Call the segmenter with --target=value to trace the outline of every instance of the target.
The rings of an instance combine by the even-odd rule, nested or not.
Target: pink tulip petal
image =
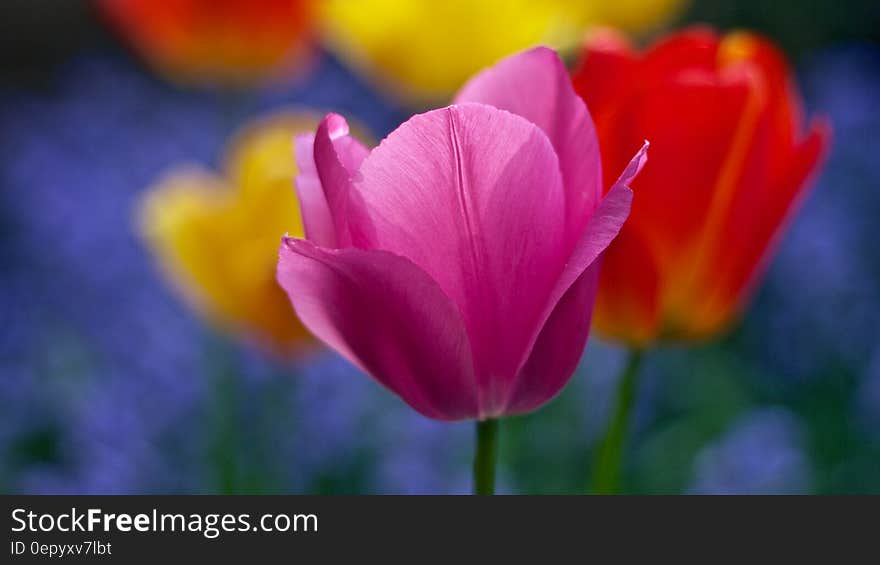
[[[299,172],[295,180],[295,187],[300,207],[306,238],[319,246],[333,248],[337,246],[335,227],[314,160],[314,134],[301,134],[295,138],[295,154]]]
[[[547,352],[543,348],[558,346],[554,342],[561,339],[581,340],[586,341],[587,335],[576,314],[571,311],[573,305],[582,308],[580,314],[588,323],[592,312],[592,304],[597,288],[592,279],[595,275],[586,273],[618,234],[629,214],[633,195],[628,185],[646,163],[648,143],[646,142],[602,201],[588,223],[552,292],[543,312],[538,330],[531,341],[508,400],[505,410],[524,411],[524,406],[534,407],[535,400],[540,398],[539,392],[553,391],[549,396],[543,396],[546,401],[564,384],[574,367],[572,358],[559,359],[551,366],[560,371],[557,375],[546,371],[542,377],[547,382],[535,383],[537,376],[531,375],[554,355],[553,351]],[[571,336],[563,338],[566,323],[570,325]],[[587,301],[583,293],[590,289],[594,296]],[[539,390],[542,385],[549,388]]]
[[[591,317],[597,291],[600,260],[596,260],[590,265],[561,298],[540,333],[528,359],[521,370],[508,404],[504,411],[507,415],[532,411],[552,399],[567,383],[581,359],[590,331]]]
[[[537,47],[509,57],[472,78],[457,95],[456,102],[479,102],[518,114],[538,126],[547,134],[558,155],[566,191],[567,219],[569,234],[573,241],[582,230],[587,219],[597,206],[602,196],[602,170],[597,137],[593,122],[583,100],[574,91],[568,72],[556,52],[545,47]]]
[[[598,257],[617,235],[629,214],[633,196],[629,184],[643,168],[647,160],[648,141],[643,146],[632,159],[613,186],[601,201],[596,211],[590,218],[570,258],[554,292],[554,297],[561,297],[586,268]]]
[[[352,190],[352,179],[369,151],[349,134],[348,124],[342,116],[330,113],[322,120],[313,139],[313,164],[309,163],[307,142],[298,140],[297,155],[298,165],[303,172],[303,183],[297,182],[297,189],[307,205],[303,210],[304,225],[313,225],[313,232],[321,241],[329,243],[327,221],[327,212],[332,220],[335,234],[335,247],[345,247],[350,245],[349,221],[351,216],[358,216],[359,201]],[[321,199],[315,192],[315,176],[311,171],[316,172],[327,208],[320,203]]]
[[[428,417],[445,420],[479,417],[469,342],[457,308],[431,278],[409,260],[384,251],[368,251],[356,249],[326,250],[304,240],[285,238],[281,245],[277,276],[279,284],[287,293],[299,317],[312,333],[397,394],[415,409]]]
[[[560,221],[564,212],[564,193],[556,155],[546,135],[537,126],[518,116],[483,104],[464,104],[417,115],[397,129],[363,162],[356,186],[370,220],[367,229],[351,228],[360,234],[355,243],[359,247],[387,250],[410,259],[432,277],[460,309],[470,340],[481,391],[480,408],[489,414],[503,403],[543,308],[567,258],[564,227]]]

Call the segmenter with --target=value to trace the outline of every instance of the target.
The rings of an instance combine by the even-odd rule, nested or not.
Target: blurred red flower
[[[736,317],[767,264],[775,242],[823,158],[831,128],[819,119],[806,128],[801,101],[784,55],[766,39],[743,31],[723,36],[701,26],[670,35],[639,54],[624,37],[610,30],[597,31],[586,39],[582,58],[572,77],[576,90],[585,100],[597,126],[606,187],[646,138],[651,144],[651,157],[632,187],[635,194],[631,216],[618,237],[605,253],[595,319],[599,332],[639,348],[660,339],[686,340],[708,338],[720,331]]]
[[[178,82],[243,86],[288,75],[300,63],[309,43],[312,28],[314,0],[96,0],[97,5],[108,21],[139,54],[161,73]]]

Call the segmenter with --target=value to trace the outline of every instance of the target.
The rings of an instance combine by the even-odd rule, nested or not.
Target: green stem
[[[476,422],[476,449],[473,469],[474,477],[474,493],[478,495],[489,495],[494,494],[495,486],[495,474],[498,446],[498,431],[499,423],[497,419],[489,419]]]
[[[616,404],[603,439],[598,448],[593,480],[593,491],[598,494],[614,494],[618,492],[620,484],[620,479],[623,456],[638,380],[638,374],[643,352],[639,350],[633,349],[630,353],[623,372],[618,383]]]

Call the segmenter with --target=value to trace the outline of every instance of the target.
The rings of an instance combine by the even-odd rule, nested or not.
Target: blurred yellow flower
[[[284,233],[301,237],[303,229],[293,183],[296,170],[293,154],[293,138],[297,133],[315,130],[319,116],[285,112],[252,124],[235,137],[229,147],[224,174],[217,174],[195,165],[181,166],[170,171],[146,193],[138,209],[139,231],[165,273],[187,301],[211,322],[238,335],[252,337],[263,347],[277,353],[295,353],[308,348],[313,341],[295,315],[286,296],[276,283],[275,275],[279,242]]]
[[[540,1],[528,0],[327,0],[321,4],[325,34],[331,46],[349,62],[413,99],[426,101],[446,97],[458,88],[474,72],[509,54],[539,43],[559,48],[572,47],[578,44],[586,27],[593,24],[613,25],[634,32],[645,31],[671,19],[688,0],[549,0]]]

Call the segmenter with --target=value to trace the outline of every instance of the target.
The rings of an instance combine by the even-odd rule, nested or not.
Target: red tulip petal
[[[818,171],[829,142],[830,130],[828,124],[821,122],[814,126],[806,140],[795,150],[779,183],[764,185],[764,191],[745,193],[730,210],[726,225],[712,256],[706,262],[712,267],[704,274],[705,296],[698,308],[694,309],[694,317],[699,333],[706,335],[718,331],[748,299],[775,251],[776,243],[811,185],[811,177]],[[744,193],[750,188],[747,178],[742,189]]]
[[[769,151],[794,148],[795,136],[800,133],[804,123],[802,103],[792,79],[792,73],[784,55],[772,42],[756,34],[747,32],[736,32],[725,36],[719,47],[719,64],[723,67],[731,67],[744,66],[753,68],[760,80],[765,99],[772,136],[769,145]],[[778,175],[787,166],[790,156],[785,151],[780,159],[775,160],[775,168],[772,174]]]
[[[603,255],[600,283],[594,317],[596,329],[603,335],[623,342],[633,347],[640,347],[649,343],[659,335],[661,322],[660,281],[660,273],[649,248],[635,230],[623,229]]]
[[[572,81],[576,91],[586,103],[600,131],[604,129],[598,122],[611,112],[632,93],[634,82],[637,78],[636,68],[638,64],[637,55],[624,35],[612,29],[599,29],[590,33],[585,40],[580,62],[572,75]]]
[[[650,245],[662,271],[675,270],[688,260],[688,250],[706,223],[709,210],[717,198],[716,187],[727,170],[736,171],[732,151],[737,140],[752,133],[756,118],[746,119],[755,103],[752,84],[747,77],[737,75],[720,78],[710,74],[696,74],[661,85],[628,109],[634,129],[651,142],[652,159],[640,176],[633,182],[633,190],[638,194],[627,229],[636,229]],[[618,159],[624,148],[637,146],[641,139],[632,138],[614,144],[619,149],[608,157]]]
[[[667,81],[677,79],[680,73],[698,71],[714,73],[718,65],[718,51],[720,40],[717,34],[711,28],[703,26],[695,26],[669,36],[658,42],[644,53],[639,70],[640,79],[649,89]]]

